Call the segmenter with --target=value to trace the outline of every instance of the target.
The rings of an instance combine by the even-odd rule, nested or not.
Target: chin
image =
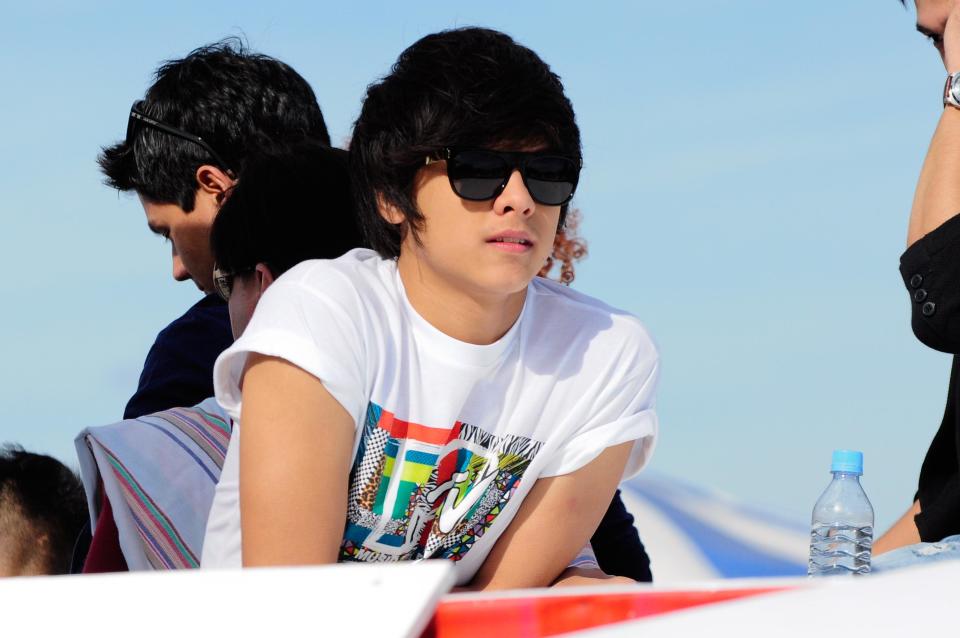
[[[511,272],[499,277],[489,277],[480,285],[491,293],[502,295],[512,295],[525,291],[529,283],[536,275],[536,273],[521,273]]]

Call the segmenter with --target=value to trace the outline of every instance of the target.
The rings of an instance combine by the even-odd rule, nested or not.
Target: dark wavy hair
[[[398,258],[404,232],[416,232],[424,220],[415,203],[413,193],[414,178],[427,157],[448,146],[495,147],[537,145],[576,159],[581,159],[581,140],[573,109],[557,74],[534,52],[498,31],[472,27],[445,31],[426,36],[401,53],[388,76],[370,85],[353,133],[350,150],[354,191],[363,230],[372,248],[385,258]],[[379,211],[382,204],[393,205],[405,216],[405,223],[393,226],[382,218]],[[567,207],[562,207],[560,223],[562,228]]]
[[[142,109],[149,116],[203,138],[222,158],[237,175],[243,175],[249,155],[255,152],[265,152],[307,139],[329,145],[330,140],[324,119],[313,91],[304,78],[288,65],[271,57],[249,51],[239,39],[231,38],[194,50],[184,58],[165,62],[157,69],[154,83],[147,91]],[[199,144],[141,125],[131,144],[126,140],[103,149],[97,161],[106,177],[105,184],[123,191],[134,191],[154,202],[176,204],[188,212],[193,210],[196,187],[195,172],[200,165],[217,163]]]
[[[298,263],[308,259],[335,258],[352,249],[363,245],[351,192],[346,151],[314,143],[295,146],[282,153],[259,155],[251,160],[243,177],[232,190],[215,218],[211,234],[211,250],[218,267],[227,272],[243,272],[263,261],[276,277]]]
[[[17,568],[33,564],[41,566],[43,574],[69,574],[74,544],[88,519],[86,499],[81,481],[72,471],[52,457],[24,451],[21,447],[7,444],[0,449],[0,535],[6,542],[5,548]]]

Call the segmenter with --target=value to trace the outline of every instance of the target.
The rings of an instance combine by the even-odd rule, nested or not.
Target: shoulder
[[[532,282],[530,305],[532,313],[530,328],[554,343],[578,343],[589,350],[603,356],[615,355],[619,358],[641,359],[655,362],[659,356],[655,341],[640,319],[632,314],[561,284],[538,277]]]
[[[174,343],[185,340],[190,341],[194,340],[208,342],[211,335],[215,335],[223,339],[216,339],[214,343],[226,341],[228,345],[231,340],[228,308],[225,302],[215,295],[206,295],[183,314],[165,327],[157,336],[157,343]]]
[[[279,277],[275,284],[268,289],[265,295],[280,296],[293,296],[323,299],[336,305],[351,306],[357,303],[366,305],[383,296],[391,296],[395,291],[395,261],[384,259],[369,249],[355,249],[338,258],[330,260],[308,260],[298,264]]]
[[[146,357],[135,394],[129,400],[123,412],[126,419],[171,407],[192,404],[212,394],[212,372],[215,359],[233,342],[226,303],[214,296],[207,296],[189,309],[180,317],[171,323],[158,334]]]

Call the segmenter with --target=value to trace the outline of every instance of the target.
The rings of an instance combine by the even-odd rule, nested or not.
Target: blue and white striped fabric
[[[805,575],[809,538],[809,527],[800,521],[790,521],[736,501],[718,492],[696,487],[678,480],[653,473],[645,473],[621,485],[623,502],[636,519],[636,526],[651,558],[654,582],[664,583],[720,578],[799,576]]]
[[[231,432],[231,421],[212,397],[191,408],[175,408],[104,426],[85,428],[75,439],[92,525],[96,525],[100,507],[100,484],[110,503],[117,529],[120,548],[130,570],[198,568],[207,519]]]

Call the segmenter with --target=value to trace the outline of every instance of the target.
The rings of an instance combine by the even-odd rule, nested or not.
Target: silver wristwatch
[[[943,105],[945,106],[949,105],[960,109],[960,72],[959,72],[948,75],[945,84],[943,94]]]

